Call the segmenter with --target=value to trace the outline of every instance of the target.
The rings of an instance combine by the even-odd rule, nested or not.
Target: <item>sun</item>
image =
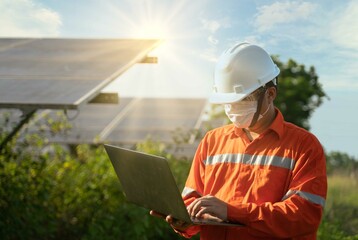
[[[146,21],[148,22],[139,23],[133,34],[135,38],[154,39],[169,40],[173,35],[169,30],[168,26],[163,22],[157,21]]]

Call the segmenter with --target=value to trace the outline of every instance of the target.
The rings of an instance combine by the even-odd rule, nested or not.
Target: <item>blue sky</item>
[[[312,131],[320,140],[327,151],[342,151],[358,158],[357,138],[358,134],[357,115],[355,104],[358,100],[358,1],[332,0],[288,1],[258,0],[192,0],[78,0],[74,1],[56,0],[0,0],[0,37],[58,37],[81,38],[159,38],[166,39],[161,46],[151,54],[159,56],[159,65],[136,65],[110,86],[107,90],[118,90],[121,96],[168,97],[206,97],[210,94],[215,61],[224,49],[238,41],[247,41],[261,45],[271,54],[279,55],[282,62],[290,58],[308,67],[314,65],[325,92],[331,97],[318,108],[310,120]]]

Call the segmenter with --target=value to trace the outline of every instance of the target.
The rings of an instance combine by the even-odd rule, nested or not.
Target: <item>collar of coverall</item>
[[[276,115],[275,119],[265,132],[269,130],[271,130],[276,133],[279,139],[280,138],[282,137],[284,130],[284,118],[282,114],[278,108],[276,107],[275,106]],[[228,129],[228,131],[224,134],[227,135],[231,134],[233,133],[238,136],[241,136],[241,134],[245,134],[245,133],[242,128],[238,128],[233,124],[231,124],[232,128]]]

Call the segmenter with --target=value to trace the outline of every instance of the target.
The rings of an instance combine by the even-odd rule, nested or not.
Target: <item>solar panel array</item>
[[[77,108],[81,104],[85,103],[97,95],[104,87],[134,64],[145,59],[148,52],[159,44],[159,40],[107,39],[0,39],[0,108],[20,108],[29,107],[47,109]]]
[[[84,143],[93,144],[110,143],[125,146],[132,146],[149,138],[155,141],[163,142],[176,145],[180,144],[183,156],[192,156],[198,143],[193,134],[194,130],[199,128],[206,103],[206,99],[132,98],[121,98],[119,104],[94,104],[89,102],[98,95],[103,88],[137,62],[146,62],[147,54],[161,42],[157,40],[108,39],[0,39],[0,121],[3,133],[8,132],[22,119],[21,111],[26,115],[40,109],[22,131],[22,135],[38,132],[53,142],[68,144],[79,144]],[[56,134],[52,134],[50,129],[45,130],[48,116],[55,121],[60,120],[68,122],[71,128]],[[61,115],[57,109],[64,109],[66,113]]]

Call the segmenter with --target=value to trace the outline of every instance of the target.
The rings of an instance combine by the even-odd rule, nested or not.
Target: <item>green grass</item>
[[[358,174],[346,174],[340,173],[342,174],[335,174],[328,177],[328,194],[327,207],[331,207],[333,204],[337,203],[344,204],[356,207],[358,207]]]
[[[319,239],[326,240],[337,240],[346,239],[344,240],[358,239],[358,176],[357,174],[337,173],[329,176],[328,179],[328,192],[324,215],[318,234]]]

